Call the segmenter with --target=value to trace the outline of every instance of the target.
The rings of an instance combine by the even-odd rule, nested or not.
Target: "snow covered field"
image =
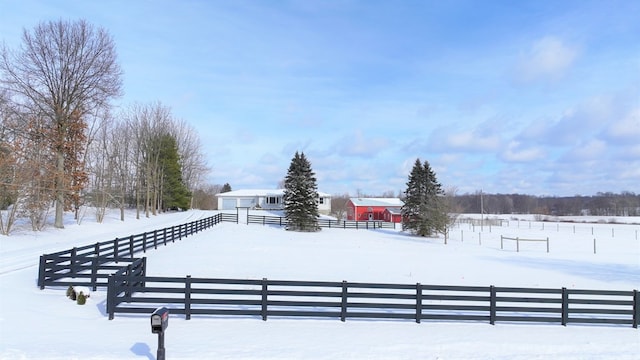
[[[414,238],[398,231],[325,229],[317,233],[292,233],[276,227],[226,223],[146,254],[149,275],[295,280],[358,281],[431,284],[629,290],[640,288],[640,219],[618,218],[634,224],[589,223],[528,222],[534,217],[502,216],[510,222],[502,227],[481,227],[464,224],[452,230],[446,246],[441,239]],[[637,359],[640,352],[640,330],[627,326],[608,326],[525,324],[428,322],[365,320],[271,319],[195,317],[188,321],[177,315],[171,317],[166,337],[167,359],[555,359]],[[64,230],[48,229],[39,233],[19,230],[9,237],[0,236],[0,359],[155,359],[157,335],[151,334],[148,316],[127,316],[119,314],[110,322],[105,313],[105,291],[101,289],[91,295],[86,305],[80,307],[65,297],[65,288],[39,289],[36,285],[39,255],[183,223],[210,216],[211,212],[189,211],[136,220],[130,215],[126,222],[115,221],[116,213],[110,214],[106,224],[95,224],[87,217],[80,226],[69,220]],[[546,243],[520,243],[520,252],[516,252],[516,243],[509,241],[500,249],[500,236],[541,239],[549,236],[550,252],[546,252]]]

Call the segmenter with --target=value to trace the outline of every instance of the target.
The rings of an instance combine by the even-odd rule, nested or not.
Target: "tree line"
[[[540,196],[521,194],[489,194],[478,191],[474,193],[456,194],[455,189],[446,189],[444,195],[451,211],[455,213],[481,213],[483,210],[485,214],[534,214],[560,216],[583,216],[587,215],[619,217],[624,216],[640,216],[640,194],[629,192],[614,193],[610,192],[602,192],[589,196],[578,195],[561,197],[557,196]],[[347,194],[333,194],[332,199],[332,212],[341,219],[346,213],[346,203],[351,196]],[[373,195],[355,196],[359,197],[394,197],[403,198],[404,193],[394,194],[392,190],[381,194]]]
[[[186,209],[192,206],[192,194],[208,170],[201,149],[197,133],[184,122],[174,118],[169,108],[159,103],[137,104],[116,110],[112,102],[122,94],[122,71],[118,63],[113,39],[105,29],[95,27],[83,20],[73,21],[60,20],[39,23],[33,30],[24,30],[20,46],[14,50],[3,45],[0,54],[0,233],[8,234],[18,218],[27,218],[35,231],[45,226],[51,208],[55,208],[54,227],[64,228],[63,215],[64,211],[73,211],[80,221],[82,208],[88,205],[95,207],[98,221],[102,220],[108,207],[119,207],[123,221],[125,207],[136,207],[138,217],[172,209]]]
[[[629,192],[614,193],[608,192],[601,192],[591,196],[583,196],[579,195],[562,197],[554,196],[537,196],[518,194],[485,194],[478,192],[471,194],[456,195],[453,199],[455,211],[462,213],[480,213],[483,209],[486,214],[535,214],[559,216],[580,216],[584,215],[603,216],[640,216],[640,194]]]

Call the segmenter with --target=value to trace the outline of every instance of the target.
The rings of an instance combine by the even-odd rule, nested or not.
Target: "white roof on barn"
[[[238,190],[221,193],[217,194],[218,196],[223,197],[245,197],[268,196],[282,196],[284,192],[284,189],[244,189],[242,190]],[[318,192],[319,197],[329,197],[332,195],[322,192]]]
[[[405,204],[398,198],[349,198],[355,206],[376,206],[395,207],[402,206]]]

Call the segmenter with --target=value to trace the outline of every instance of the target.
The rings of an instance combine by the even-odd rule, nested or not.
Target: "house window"
[[[267,204],[278,204],[279,202],[279,197],[267,197]]]
[[[323,197],[319,197],[319,204],[324,204],[324,198]]]

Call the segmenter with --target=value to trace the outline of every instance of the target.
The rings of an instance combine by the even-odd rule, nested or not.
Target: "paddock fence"
[[[125,237],[70,249],[54,253],[41,255],[39,261],[38,284],[41,290],[48,286],[56,286],[79,285],[90,287],[95,291],[98,286],[106,287],[108,277],[115,272],[127,271],[131,273],[144,275],[146,271],[146,258],[137,258],[133,255],[144,253],[149,249],[156,249],[161,245],[165,246],[211,227],[223,221],[231,221],[231,218],[221,213],[210,217],[183,224]],[[119,263],[126,263],[126,266]]]
[[[543,239],[530,239],[515,237],[517,238],[507,237],[501,235],[500,244],[500,248],[504,250],[504,240],[516,241],[516,251],[519,252],[520,248],[520,242],[545,242],[546,244],[546,252],[549,253],[549,238]]]
[[[478,219],[472,218],[456,218],[455,223],[459,225],[462,224],[468,224],[472,226],[505,226],[503,225],[509,226],[509,220],[493,218]]]
[[[318,219],[316,225],[321,228],[331,228],[354,229],[395,229],[397,223],[374,220],[376,221],[356,221],[342,220],[322,219]],[[288,222],[286,217],[253,215],[247,215],[247,223],[250,224],[274,225],[281,226],[287,226]]]
[[[109,276],[106,310],[111,321],[117,314],[151,314],[158,306],[166,306],[174,314],[183,315],[188,321],[192,316],[253,317],[265,320],[272,317],[305,318],[332,318],[344,321],[348,319],[399,319],[420,321],[473,321],[494,324],[498,322],[512,323],[527,322],[561,324],[604,324],[627,325],[637,328],[640,317],[640,299],[637,290],[628,291],[528,288],[485,286],[461,286],[348,282],[297,281],[261,279],[219,279],[183,277],[161,277],[135,276],[128,272]]]
[[[91,287],[94,291],[99,287],[106,287],[109,275],[122,268],[121,262],[132,265],[134,272],[141,271],[143,275],[145,271],[144,265],[138,262],[139,258],[135,257],[136,254],[145,253],[149,249],[156,249],[160,245],[164,246],[214,226],[222,222],[239,222],[239,214],[225,213],[219,213],[213,216],[187,223],[156,230],[79,247],[40,256],[38,278],[38,285],[42,290],[47,286],[57,286],[80,285]],[[370,229],[395,228],[395,223],[391,223],[379,221],[344,221],[324,219],[319,219],[317,225],[325,228]],[[253,224],[287,226],[287,221],[285,217],[248,215],[247,222]]]

